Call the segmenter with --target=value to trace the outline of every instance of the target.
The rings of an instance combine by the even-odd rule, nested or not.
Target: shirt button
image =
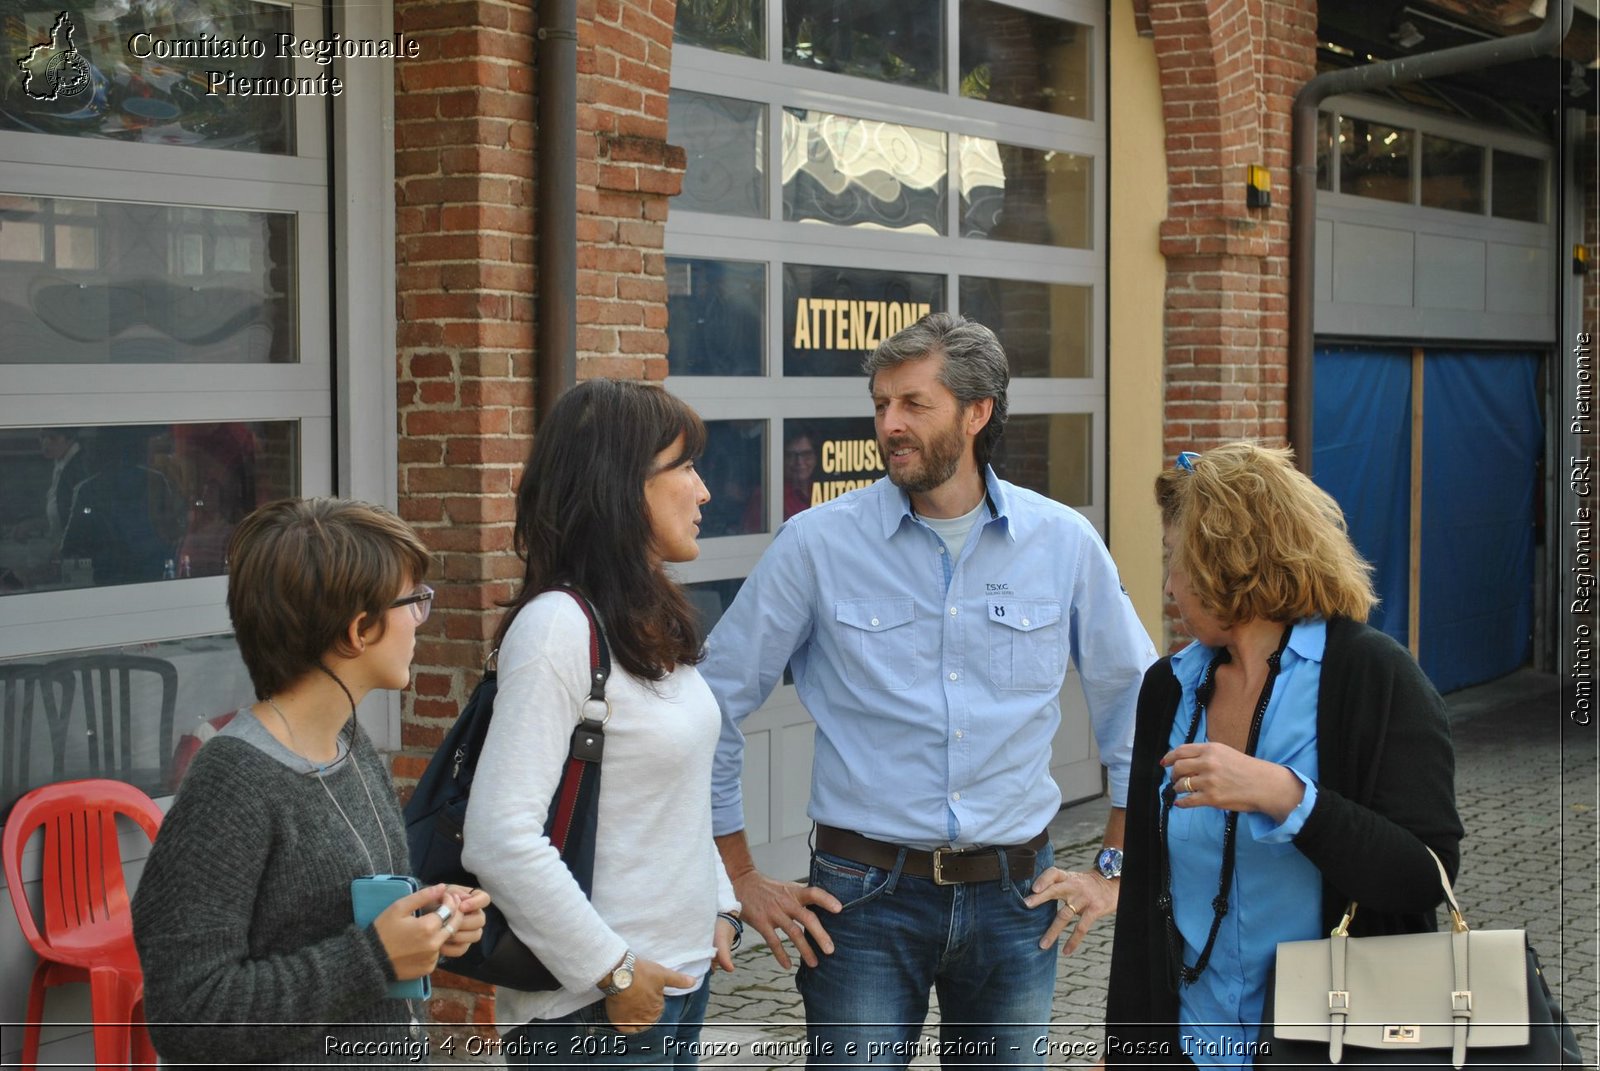
[[[870,624],[873,626],[879,626],[879,619],[875,617],[871,619]]]
[[[944,545],[940,545],[938,549],[938,553],[942,555],[946,553],[946,549]]]
[[[1021,623],[1023,627],[1029,627],[1030,623],[1029,619],[1023,618]]]
[[[949,610],[949,614],[953,617],[958,614],[958,608],[952,606]]]
[[[959,675],[955,671],[948,674],[949,680],[954,681],[958,680]]]
[[[954,735],[958,739],[962,739],[964,735],[963,730],[956,730]]]
[[[951,797],[953,801],[959,801],[961,798],[961,792],[954,792]]]

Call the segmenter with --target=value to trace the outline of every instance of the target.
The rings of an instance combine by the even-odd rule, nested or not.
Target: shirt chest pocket
[[[989,626],[991,676],[1000,688],[1016,690],[1060,689],[1064,674],[1065,633],[1061,620],[1061,603],[1056,600],[989,600],[987,607]]]
[[[861,687],[893,690],[909,688],[917,681],[920,660],[915,640],[914,599],[887,597],[837,601],[835,607],[835,636],[845,677],[852,683]]]

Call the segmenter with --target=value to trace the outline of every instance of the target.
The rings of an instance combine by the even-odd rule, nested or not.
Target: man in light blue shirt
[[[953,314],[935,313],[886,341],[866,363],[887,479],[801,513],[785,524],[710,637],[701,671],[722,706],[724,727],[713,776],[713,828],[745,914],[787,968],[780,934],[789,938],[803,962],[797,981],[807,1009],[811,1064],[907,1065],[935,988],[940,996],[942,1055],[961,1063],[1042,1064],[1054,983],[1056,939],[1075,918],[1069,954],[1095,920],[1115,910],[1121,853],[1104,853],[1098,872],[1055,869],[1045,829],[1062,802],[1049,763],[1068,657],[1077,666],[1112,791],[1105,845],[1120,849],[1135,705],[1143,673],[1156,656],[1096,532],[1070,508],[997,478],[987,464],[1006,421],[1008,364],[992,331]],[[809,815],[817,825],[810,881],[805,886],[771,879],[755,870],[743,832],[741,721],[765,701],[788,664],[816,731]]]

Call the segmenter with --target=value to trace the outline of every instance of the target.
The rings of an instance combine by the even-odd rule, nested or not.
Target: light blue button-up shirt
[[[1180,1018],[1183,1053],[1199,1065],[1251,1064],[1248,1045],[1259,1037],[1267,974],[1279,942],[1319,938],[1322,889],[1321,873],[1292,843],[1315,805],[1318,769],[1316,714],[1327,622],[1319,618],[1302,621],[1293,628],[1264,718],[1255,757],[1286,766],[1306,785],[1302,801],[1281,825],[1262,813],[1241,814],[1236,839],[1235,869],[1229,904],[1207,967],[1194,983],[1180,987]],[[1184,942],[1184,962],[1193,966],[1209,934],[1219,883],[1226,812],[1212,807],[1174,808],[1169,819],[1168,843],[1175,918]],[[1174,655],[1170,664],[1183,692],[1168,744],[1175,748],[1184,742],[1195,707],[1195,693],[1216,650],[1195,643]],[[1208,718],[1201,716],[1196,742],[1208,741]]]
[[[1096,531],[1076,510],[1000,480],[985,469],[988,504],[961,547],[949,547],[912,512],[908,496],[886,479],[794,516],[784,525],[710,636],[701,672],[721,705],[725,723],[713,771],[713,826],[718,835],[743,829],[742,736],[736,726],[765,701],[789,663],[800,698],[816,724],[809,816],[813,821],[916,847],[1021,843],[1041,831],[1060,807],[1061,795],[1050,773],[1051,743],[1060,720],[1059,697],[1069,657],[1079,670],[1114,805],[1125,805],[1135,703],[1143,673],[1156,655]]]

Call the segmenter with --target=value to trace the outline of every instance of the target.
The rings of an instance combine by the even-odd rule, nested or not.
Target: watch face
[[[613,985],[616,989],[621,990],[626,989],[631,986],[633,979],[633,970],[630,966],[621,967],[614,971],[613,976]]]
[[[1123,861],[1123,851],[1112,847],[1107,847],[1101,851],[1096,861],[1097,870],[1108,879],[1119,877],[1122,869]]]

